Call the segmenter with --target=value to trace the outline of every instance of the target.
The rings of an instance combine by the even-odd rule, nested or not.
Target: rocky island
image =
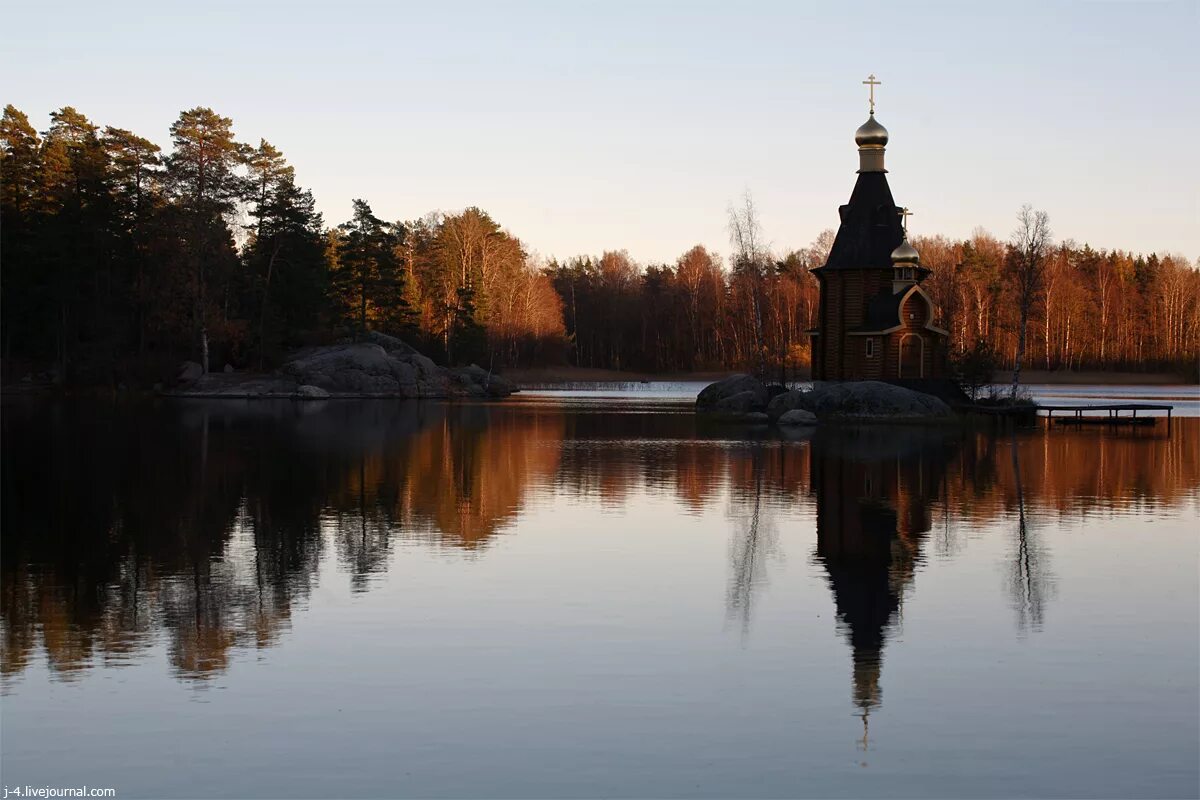
[[[888,422],[940,421],[953,417],[951,407],[939,397],[892,384],[878,381],[861,381],[818,383],[808,390],[790,390],[778,384],[768,385],[748,374],[737,374],[709,385],[699,393],[696,402],[697,411],[725,421],[756,424],[774,423],[782,426],[813,425],[823,421]]]
[[[204,374],[199,364],[185,361],[173,386],[163,391],[167,396],[243,399],[389,398],[394,399],[503,398],[517,391],[511,383],[476,365],[454,368],[440,366],[400,339],[373,331],[363,341],[308,348],[296,352],[274,373],[242,373],[231,371]]]

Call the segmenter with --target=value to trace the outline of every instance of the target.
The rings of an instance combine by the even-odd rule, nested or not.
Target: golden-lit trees
[[[518,259],[504,260],[495,271],[495,281],[491,291],[485,324],[491,348],[499,363],[513,365],[552,363],[564,357],[563,347],[565,338],[562,300],[557,293],[549,276],[528,262],[523,255]]]
[[[714,328],[723,311],[725,288],[725,276],[719,256],[712,254],[701,245],[695,245],[676,260],[675,275],[682,295],[688,340],[684,349],[685,357],[684,367],[690,369],[718,363],[722,361],[721,340]]]
[[[172,127],[168,153],[130,130],[98,126],[70,106],[52,113],[49,129],[39,134],[22,111],[8,105],[0,122],[0,281],[0,351],[6,380],[39,373],[75,383],[148,386],[174,377],[180,358],[218,359],[237,368],[270,369],[295,346],[328,342],[369,327],[402,336],[438,361],[503,366],[572,363],[578,366],[663,372],[746,368],[784,379],[802,376],[811,356],[804,331],[813,325],[820,294],[809,271],[826,261],[835,233],[826,229],[808,247],[772,253],[750,197],[729,212],[730,251],[724,257],[698,244],[667,264],[644,264],[618,246],[601,254],[540,261],[521,240],[480,208],[431,213],[407,222],[359,221],[329,229],[279,150],[263,140],[253,147],[235,140],[232,120],[204,107],[184,111]],[[1003,360],[1046,369],[1177,370],[1196,377],[1200,357],[1200,272],[1186,256],[1096,249],[1069,241],[1047,249],[1035,292],[1021,291],[1020,252],[980,228],[962,242],[933,234],[913,240],[931,274],[925,284],[960,355],[982,341]]]
[[[455,214],[432,214],[407,224],[402,254],[408,276],[407,299],[416,312],[419,345],[453,363],[481,362],[490,366],[556,362],[562,360],[565,342],[561,301],[550,280],[530,257],[520,240],[501,228],[487,213],[473,207]]]

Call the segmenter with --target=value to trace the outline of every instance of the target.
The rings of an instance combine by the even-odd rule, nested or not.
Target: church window
[[[865,348],[866,346],[866,356],[870,358],[875,356],[874,347],[875,343],[873,338],[867,338]]]

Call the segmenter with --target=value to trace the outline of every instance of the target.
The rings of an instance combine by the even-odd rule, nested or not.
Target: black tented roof
[[[888,269],[892,267],[891,254],[904,238],[899,210],[894,201],[884,172],[861,172],[858,177],[849,202],[840,207],[841,224],[827,261],[819,270],[852,269]]]

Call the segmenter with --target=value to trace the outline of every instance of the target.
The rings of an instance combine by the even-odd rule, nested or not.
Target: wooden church
[[[874,87],[880,83],[872,76],[865,82],[870,88],[870,117],[854,134],[859,153],[858,177],[848,204],[840,206],[840,227],[826,263],[812,270],[819,283],[818,327],[808,331],[812,344],[812,376],[816,381],[900,380],[941,379],[947,376],[948,332],[935,324],[938,309],[921,285],[931,271],[921,266],[918,253],[907,240],[907,210],[896,206],[887,181],[884,157],[889,132],[874,118]]]

